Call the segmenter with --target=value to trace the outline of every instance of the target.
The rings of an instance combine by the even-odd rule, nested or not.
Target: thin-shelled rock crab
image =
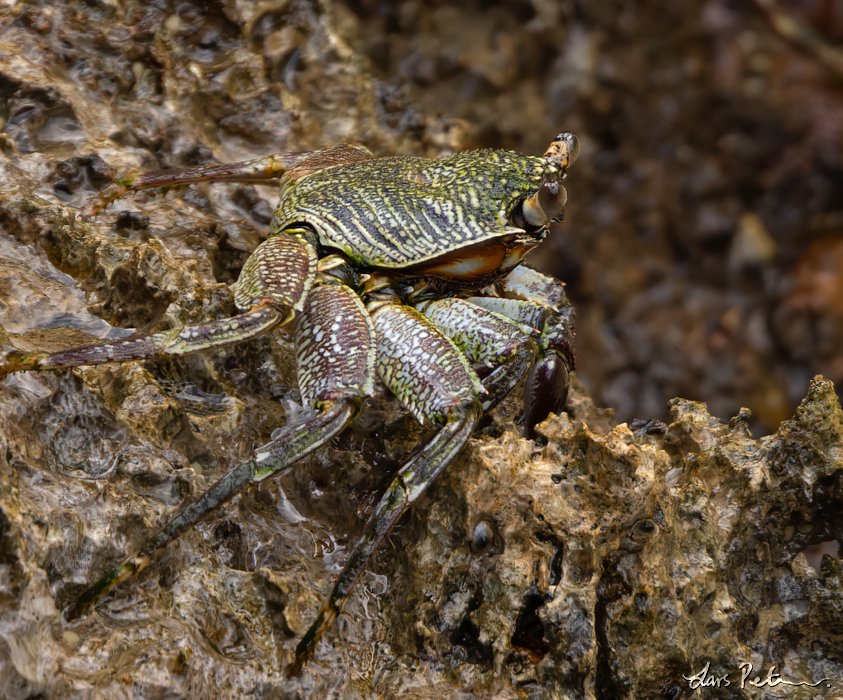
[[[560,282],[521,265],[522,257],[545,239],[550,222],[561,220],[568,195],[561,183],[580,150],[575,135],[560,133],[541,158],[497,150],[472,151],[436,160],[405,156],[376,158],[362,146],[350,144],[313,152],[280,154],[242,163],[160,171],[122,178],[101,193],[87,210],[91,215],[129,191],[200,181],[249,181],[280,178],[282,192],[266,240],[249,256],[235,286],[235,302],[244,313],[228,319],[54,353],[6,352],[0,359],[0,377],[20,370],[46,370],[185,354],[228,346],[276,329],[289,333],[294,343],[299,391],[312,414],[283,428],[249,460],[234,467],[195,502],[183,508],[139,552],[92,584],[65,613],[69,620],[79,616],[106,593],[147,565],[154,553],[245,486],[281,472],[343,430],[354,419],[378,378],[420,422],[434,429],[431,437],[404,465],[387,488],[315,622],[300,641],[288,673],[296,675],[340,612],[376,549],[410,505],[433,483],[467,441],[484,411],[495,405],[526,377],[523,422],[525,435],[532,436],[534,425],[564,406],[573,367],[573,312]]]

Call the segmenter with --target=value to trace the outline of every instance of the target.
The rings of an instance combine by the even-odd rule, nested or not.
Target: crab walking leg
[[[408,409],[422,422],[436,426],[437,432],[401,469],[380,500],[361,538],[357,543],[325,604],[297,647],[294,661],[286,672],[288,676],[297,675],[314,650],[319,640],[341,613],[354,587],[380,543],[390,533],[401,516],[436,479],[465,445],[482,413],[479,398],[484,389],[455,344],[440,333],[430,321],[413,309],[390,303],[375,310],[372,315],[378,338],[377,368],[380,378]]]
[[[146,336],[106,342],[52,353],[10,351],[0,356],[0,378],[12,372],[28,370],[48,370],[187,354],[232,345],[262,334],[291,320],[303,308],[307,295],[313,284],[318,262],[312,246],[297,236],[279,235],[269,239],[259,246],[246,262],[235,290],[235,301],[240,308],[249,310],[240,315],[195,326],[188,326]]]
[[[83,614],[104,595],[145,568],[156,552],[178,537],[207,514],[227,501],[249,483],[259,481],[268,476],[279,473],[341,431],[360,409],[354,402],[339,402],[324,404],[308,424],[284,431],[276,439],[257,450],[253,459],[238,465],[210,487],[198,500],[179,511],[139,552],[125,560],[121,565],[107,572],[79,596],[65,614],[67,620],[72,621]]]
[[[53,353],[11,351],[0,357],[0,378],[12,372],[31,370],[42,371],[89,365],[145,359],[166,355],[181,355],[208,349],[224,347],[267,332],[283,321],[284,317],[275,309],[269,306],[262,306],[241,315],[197,326],[190,326],[142,337],[107,342]]]
[[[358,296],[342,284],[314,288],[309,299],[309,305],[299,318],[295,330],[296,357],[303,398],[317,411],[310,419],[286,427],[274,440],[258,449],[252,459],[237,466],[220,479],[196,501],[182,510],[135,555],[104,575],[81,595],[66,614],[67,619],[74,620],[103,595],[144,568],[156,552],[198,521],[204,515],[225,502],[250,482],[256,482],[280,472],[339,433],[358,413],[365,396],[371,393],[374,374],[374,328]]]
[[[474,364],[491,371],[483,377],[483,384],[487,391],[482,404],[484,412],[491,409],[516,386],[533,363],[538,353],[537,339],[539,331],[525,324],[516,322],[503,314],[483,308],[464,299],[451,298],[425,302],[416,307],[462,350]]]
[[[516,267],[506,278],[484,291],[494,296],[468,298],[473,303],[506,316],[517,322],[539,330],[539,357],[528,374],[524,398],[524,433],[526,437],[535,437],[534,425],[544,421],[550,412],[557,413],[564,409],[569,387],[569,373],[575,369],[574,345],[575,325],[574,310],[566,296],[563,283],[553,278],[521,265]]]
[[[371,153],[362,146],[355,144],[343,144],[332,148],[309,152],[276,154],[253,160],[227,164],[221,163],[211,163],[194,167],[168,169],[139,173],[132,173],[117,179],[107,187],[85,207],[83,214],[88,217],[94,215],[128,192],[209,181],[254,182],[277,179],[290,172],[298,170],[302,174],[311,169],[371,158]]]

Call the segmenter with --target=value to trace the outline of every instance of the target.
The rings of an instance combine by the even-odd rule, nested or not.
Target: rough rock
[[[130,170],[240,159],[358,139],[376,151],[434,156],[476,144],[538,152],[563,126],[584,137],[583,157],[572,172],[570,215],[536,263],[569,280],[581,307],[580,375],[630,423],[619,423],[576,383],[567,414],[543,423],[538,442],[522,440],[514,424],[517,396],[493,414],[443,479],[399,526],[301,678],[286,680],[282,672],[389,477],[425,435],[387,396],[376,397],[354,427],[282,479],[249,489],[162,553],[148,569],[75,624],[59,613],[96,576],[139,544],[176,509],[295,416],[297,395],[284,339],[266,338],[204,357],[8,377],[0,391],[0,697],[430,697],[675,698],[691,695],[696,676],[710,697],[833,697],[843,695],[840,560],[827,554],[814,568],[805,555],[815,545],[841,540],[841,411],[830,381],[814,380],[793,418],[776,427],[817,363],[838,372],[833,285],[818,285],[816,274],[834,228],[835,134],[817,108],[826,83],[738,10],[717,1],[664,12],[655,2],[619,12],[613,4],[435,7],[409,2],[393,8],[281,1],[258,3],[12,3],[0,13],[0,316],[2,347],[51,349],[225,316],[234,309],[229,285],[265,230],[276,193],[270,187],[214,186],[125,198],[94,221],[81,221],[76,209],[114,176]],[[661,391],[684,391],[737,413],[729,423],[712,417],[701,403],[673,400],[667,416]],[[796,95],[777,67],[786,61],[815,79]],[[816,688],[747,685],[773,668],[790,682],[822,683]],[[624,52],[644,27],[657,36],[647,60]],[[806,228],[820,238],[805,255],[796,242]],[[758,141],[742,135],[747,123],[765,136]],[[735,401],[745,395],[761,423]],[[741,688],[741,663],[754,669]],[[703,261],[688,275],[687,259]]]

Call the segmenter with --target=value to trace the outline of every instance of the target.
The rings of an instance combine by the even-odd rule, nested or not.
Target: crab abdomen
[[[340,250],[361,267],[408,270],[455,278],[482,276],[502,267],[511,267],[542,239],[513,226],[508,219],[514,204],[555,174],[542,158],[527,157],[503,151],[468,152],[440,160],[400,156],[340,165],[312,173],[286,184],[271,227],[274,234],[292,225],[306,224],[316,231],[323,246]]]

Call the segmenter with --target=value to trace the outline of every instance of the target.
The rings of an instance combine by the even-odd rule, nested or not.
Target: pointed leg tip
[[[307,662],[313,655],[317,644],[327,630],[331,628],[339,614],[339,610],[332,607],[329,602],[319,613],[316,619],[296,646],[294,660],[285,672],[286,677],[291,678],[299,675]]]
[[[294,659],[285,671],[284,675],[288,678],[298,677],[301,673],[305,665],[312,656],[318,637],[314,637],[311,633],[314,631],[312,626],[296,647]]]
[[[76,621],[86,614],[92,606],[93,601],[86,598],[87,591],[80,596],[76,598],[71,604],[64,608],[62,615],[62,619],[66,622],[71,623]]]
[[[286,678],[290,679],[298,677],[300,675],[307,660],[306,658],[299,658],[298,655],[286,670],[285,670],[284,674]]]

